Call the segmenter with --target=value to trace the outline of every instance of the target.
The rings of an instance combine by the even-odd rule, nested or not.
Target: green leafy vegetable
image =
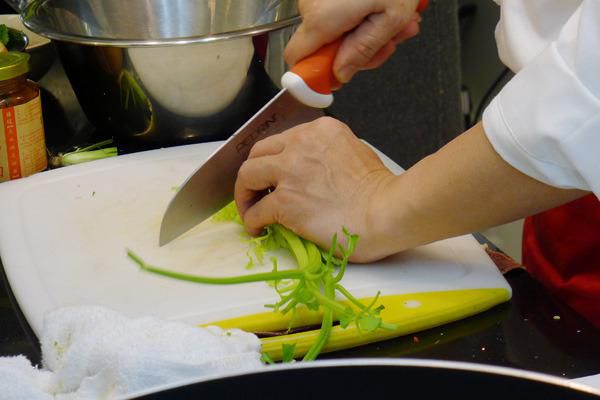
[[[4,24],[0,24],[0,43],[2,43],[2,45],[7,46],[10,40],[9,31],[8,27]]]
[[[43,6],[46,1],[44,0],[32,0],[34,1],[30,1],[22,12],[22,16],[24,21],[27,21],[38,14],[39,9]]]
[[[224,207],[212,216],[211,220],[215,222],[226,222],[230,221],[235,222],[242,225],[242,221],[234,202],[230,202],[227,206]]]
[[[340,284],[350,257],[355,248],[358,237],[343,229],[347,244],[345,247],[338,242],[337,235],[333,236],[329,251],[321,251],[315,244],[300,237],[281,225],[274,224],[267,227],[265,235],[249,240],[252,250],[249,256],[262,263],[265,252],[281,248],[288,250],[295,258],[298,268],[290,270],[279,270],[277,260],[272,257],[272,272],[258,273],[234,277],[212,278],[179,273],[147,264],[129,249],[128,256],[139,265],[142,270],[176,279],[199,283],[218,284],[237,284],[262,281],[269,282],[277,292],[280,298],[278,302],[265,306],[282,313],[295,312],[297,306],[303,305],[312,310],[322,310],[323,316],[321,327],[318,337],[308,350],[303,360],[315,360],[328,341],[335,318],[339,319],[340,325],[344,328],[354,323],[359,332],[372,332],[380,328],[392,330],[396,329],[395,325],[385,323],[380,316],[383,306],[376,307],[379,292],[370,305],[364,305]],[[215,221],[233,221],[242,223],[234,204],[230,204],[214,216]],[[292,359],[294,355],[294,346],[284,345],[283,351],[284,359]],[[336,300],[336,293],[347,299],[348,306]],[[342,256],[338,260],[334,255],[337,249]]]
[[[263,265],[266,252],[277,249],[281,246],[275,241],[274,237],[271,233],[271,228],[267,227],[264,235],[257,237],[250,237],[246,234],[244,234],[244,239],[249,243],[249,250],[247,251],[248,261],[246,265],[246,269],[250,269],[258,263],[259,265]],[[211,220],[215,222],[234,222],[240,225],[244,225],[236,207],[235,202],[231,202],[226,206],[224,207],[212,216]]]
[[[262,353],[261,356],[261,361],[265,364],[271,364],[269,365],[275,364],[275,362],[271,356],[266,353]]]
[[[122,114],[121,116],[122,120],[127,126],[138,134],[146,133],[154,129],[155,123],[154,113],[151,101],[138,81],[133,73],[123,69],[119,74],[118,81],[120,96],[120,101]]]
[[[283,352],[282,361],[285,362],[290,362],[294,361],[295,344],[283,344],[282,347],[282,354]]]

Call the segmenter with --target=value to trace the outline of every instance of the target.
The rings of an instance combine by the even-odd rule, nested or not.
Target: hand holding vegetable
[[[256,236],[268,224],[280,223],[300,236],[316,243],[322,248],[328,248],[333,234],[337,232],[342,237],[339,228],[343,226],[362,237],[350,260],[361,262],[371,261],[390,253],[386,246],[391,239],[378,230],[381,225],[379,218],[386,218],[384,210],[379,210],[390,180],[395,177],[383,164],[375,153],[357,138],[346,125],[334,119],[325,117],[293,128],[282,134],[273,136],[258,142],[251,151],[248,159],[239,170],[235,191],[235,197],[239,212],[249,232]],[[262,197],[268,190],[272,191]]]
[[[241,167],[236,184],[235,198],[242,218],[250,233],[257,234],[263,226],[277,222],[326,249],[329,238],[338,227],[345,226],[362,237],[352,257],[352,261],[365,262],[438,240],[472,232],[511,221],[540,212],[583,196],[586,192],[552,187],[527,176],[512,167],[498,155],[487,138],[481,122],[432,155],[423,159],[399,177],[390,173],[372,151],[355,137],[347,126],[331,118],[322,118],[258,142],[251,151],[250,157]],[[274,189],[265,196],[260,197],[268,189]]]
[[[299,8],[303,21],[287,46],[285,56],[287,63],[293,65],[303,58],[313,53],[326,44],[347,34],[338,52],[333,68],[337,79],[342,83],[347,83],[358,70],[377,68],[382,64],[394,53],[396,45],[413,37],[419,33],[420,16],[416,10],[418,5],[421,12],[428,2],[415,0],[300,0]]]

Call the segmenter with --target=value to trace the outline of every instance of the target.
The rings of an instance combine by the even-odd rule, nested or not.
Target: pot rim
[[[270,365],[260,369],[231,373],[224,373],[206,376],[172,384],[168,384],[135,393],[123,398],[125,400],[162,392],[168,390],[209,381],[236,377],[245,375],[269,373],[274,371],[338,367],[411,367],[458,370],[462,371],[483,373],[523,379],[565,388],[593,395],[600,396],[600,390],[590,386],[564,378],[542,373],[514,368],[475,363],[455,361],[418,359],[368,358],[351,358],[347,359],[321,360],[306,362]]]
[[[68,34],[54,31],[47,31],[44,27],[27,20],[21,15],[21,22],[30,30],[37,34],[52,40],[84,45],[127,48],[128,47],[157,47],[177,45],[199,44],[232,39],[249,36],[255,36],[268,32],[278,30],[298,24],[301,20],[301,16],[295,16],[278,21],[247,28],[231,31],[199,36],[179,37],[163,39],[110,39],[98,37]]]

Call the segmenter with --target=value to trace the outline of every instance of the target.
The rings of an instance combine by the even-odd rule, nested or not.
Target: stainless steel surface
[[[99,0],[76,1],[70,0],[32,0],[23,11],[25,25],[32,30],[53,39],[83,44],[115,46],[121,47],[200,43],[256,34],[288,26],[298,21],[297,0]]]
[[[98,0],[83,1],[62,0],[32,0],[22,12],[24,24],[34,32],[53,39],[67,76],[88,119],[101,132],[113,135],[122,151],[134,151],[181,144],[226,139],[277,92],[281,76],[286,70],[283,58],[283,50],[298,21],[296,0]]]
[[[21,11],[26,7],[29,2],[29,0],[5,0],[6,3],[10,6],[16,11],[20,12]]]
[[[284,89],[280,92],[226,142],[196,171],[191,175],[181,187],[168,206],[161,224],[159,243],[162,246],[184,233],[209,217],[230,202],[233,198],[234,185],[239,168],[246,159],[251,148],[257,141],[302,123],[311,121],[323,115],[323,111],[303,105]]]

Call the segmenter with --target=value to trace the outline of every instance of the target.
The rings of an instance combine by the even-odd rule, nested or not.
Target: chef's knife
[[[338,40],[325,46],[314,54],[302,60],[282,76],[283,89],[240,128],[222,145],[185,181],[169,204],[162,220],[159,239],[159,246],[166,244],[208,218],[230,202],[233,198],[234,186],[238,170],[248,156],[250,150],[256,142],[267,137],[284,131],[299,124],[311,121],[323,115],[322,109],[330,105],[334,99],[331,90],[337,83],[332,71],[333,61],[342,40]]]

